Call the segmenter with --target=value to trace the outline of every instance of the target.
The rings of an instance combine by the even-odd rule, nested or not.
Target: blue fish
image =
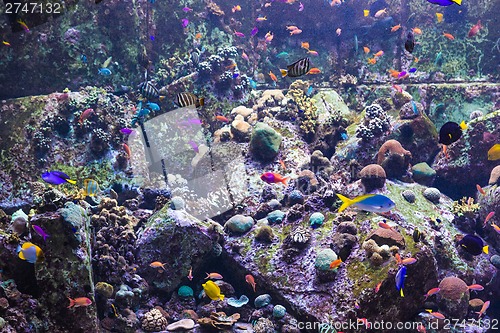
[[[409,73],[413,73],[417,71],[417,69],[413,67],[414,68],[410,68],[409,71]]]
[[[404,297],[403,289],[407,271],[406,266],[402,266],[399,270],[396,275],[396,289],[400,291],[401,297]]]
[[[238,77],[239,75],[239,73],[234,73],[232,77],[234,79]]]
[[[276,58],[285,58],[289,56],[288,52],[283,51],[276,55]]]
[[[313,94],[314,89],[312,85],[310,87],[309,85],[307,92],[306,91],[306,96],[309,97]]]
[[[436,4],[440,6],[449,6],[455,3],[459,5],[461,5],[462,0],[426,0],[429,2],[433,4]]]
[[[257,82],[250,78],[248,79],[250,84],[250,85],[252,89],[256,89],[257,87]]]
[[[41,249],[36,245],[30,242],[25,242],[22,246],[18,245],[17,250],[19,258],[33,264],[38,261],[44,260],[43,259],[43,253]]]
[[[418,115],[419,113],[416,103],[412,100],[411,103],[413,111],[415,115]]]
[[[107,68],[101,68],[98,70],[98,74],[105,76],[109,76],[113,73]]]
[[[54,171],[44,172],[41,176],[41,178],[46,182],[53,185],[58,185],[62,184],[66,182],[72,184],[76,184],[75,180],[68,179],[71,178],[66,174],[60,171],[52,170]]]
[[[150,37],[151,41],[154,41],[155,39],[155,38],[152,34]]]
[[[347,141],[348,137],[347,133],[343,132],[342,134],[341,132],[341,139],[345,141],[346,139]]]
[[[146,105],[147,107],[153,111],[159,111],[160,109],[159,105],[155,103],[149,102]]]
[[[85,54],[81,54],[80,59],[83,63],[87,63],[87,58]]]
[[[395,203],[392,200],[385,196],[377,194],[367,194],[359,196],[353,199],[351,199],[339,194],[336,194],[343,202],[341,206],[337,212],[341,212],[351,205],[355,206],[362,210],[377,213],[382,213],[390,211],[391,209],[395,207]]]

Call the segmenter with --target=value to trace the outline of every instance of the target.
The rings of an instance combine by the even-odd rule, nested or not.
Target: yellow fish
[[[362,12],[364,13],[364,17],[365,17],[369,16],[370,12],[370,10],[366,9]]]
[[[91,179],[85,179],[84,182],[84,195],[87,196],[95,196],[99,190],[99,186],[97,182],[95,180]]]
[[[44,257],[43,252],[40,247],[30,242],[25,242],[22,246],[18,246],[18,250],[17,248],[19,258],[28,262],[33,263],[41,261]]]
[[[224,300],[224,295],[220,293],[220,289],[218,285],[213,282],[214,281],[208,280],[205,284],[201,284],[207,296],[212,300]]]
[[[443,14],[438,12],[436,12],[436,14],[437,22],[440,23],[443,21]]]
[[[496,144],[490,148],[488,152],[488,160],[493,160],[491,161],[499,160],[500,158],[500,144]]]

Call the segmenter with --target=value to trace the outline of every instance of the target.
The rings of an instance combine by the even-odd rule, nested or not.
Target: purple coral
[[[66,42],[73,45],[78,43],[80,39],[80,31],[74,28],[69,28],[64,34],[64,38],[65,42]]]

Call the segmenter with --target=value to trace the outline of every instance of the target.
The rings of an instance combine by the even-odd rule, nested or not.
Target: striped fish
[[[176,104],[181,107],[186,107],[191,105],[195,105],[196,107],[203,106],[204,104],[204,98],[199,98],[195,95],[191,93],[187,92],[183,92],[176,95]]]
[[[84,182],[84,188],[83,188],[85,197],[86,196],[95,196],[99,190],[99,187],[98,182],[92,179],[85,179]]]
[[[283,77],[287,76],[292,77],[298,77],[304,75],[309,72],[310,66],[310,59],[306,57],[306,58],[301,59],[292,64],[287,66],[287,70],[281,69],[280,69],[282,76]]]
[[[149,100],[152,99],[156,99],[160,97],[158,89],[153,85],[151,81],[145,81],[139,85],[139,90],[143,97]]]
[[[199,63],[200,57],[200,56],[199,52],[195,50],[196,51],[192,51],[190,55],[190,59],[194,67],[197,67]]]

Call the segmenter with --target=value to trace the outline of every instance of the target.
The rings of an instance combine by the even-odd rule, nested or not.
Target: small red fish
[[[490,301],[486,301],[483,305],[480,311],[479,312],[475,312],[480,316],[477,318],[480,318],[486,311],[489,307],[490,303]]]
[[[78,123],[83,124],[84,121],[90,117],[90,115],[94,113],[94,110],[91,108],[89,108],[85,110],[81,113]]]
[[[305,74],[317,74],[321,73],[321,70],[317,68],[312,68]]]
[[[219,121],[226,123],[229,123],[230,121],[227,117],[219,115],[215,116],[215,118],[218,122]]]
[[[375,293],[378,293],[382,284],[382,281],[380,282],[376,285],[375,290],[374,288]]]
[[[89,298],[85,297],[80,297],[73,299],[67,296],[67,297],[70,302],[69,306],[66,308],[79,307],[84,307],[88,306],[92,304],[92,302]]]
[[[425,296],[424,294],[425,298],[424,301],[429,297],[435,294],[439,293],[440,289],[441,288],[433,288],[429,290]]]
[[[266,172],[262,174],[260,178],[267,183],[271,184],[272,183],[276,183],[280,182],[284,184],[285,185],[287,185],[287,181],[290,179],[288,177],[284,177],[281,175],[277,173],[270,172]]]
[[[397,85],[392,85],[393,88],[399,93],[403,93],[403,91],[402,87],[401,87]]]
[[[332,261],[329,267],[331,269],[335,269],[339,267],[342,262],[341,258],[336,260]]]
[[[493,212],[488,213],[488,215],[487,215],[483,224],[483,227],[487,227],[486,226],[488,222],[495,214],[495,212],[491,211]]]
[[[131,151],[129,147],[125,142],[123,145],[123,148],[129,159],[131,158]]]
[[[476,284],[472,284],[474,285],[471,285],[467,287],[469,290],[480,291],[484,290],[484,287],[482,285]]]
[[[163,268],[161,269],[166,270],[163,263],[156,261],[154,262],[152,262],[149,266],[153,268]]]
[[[381,57],[384,53],[385,52],[381,50],[379,51],[373,55],[376,57]]]
[[[480,19],[477,24],[471,27],[471,28],[468,33],[468,36],[466,37],[470,38],[473,37],[478,34],[482,27]]]
[[[407,265],[415,263],[417,260],[414,258],[406,258],[402,260],[401,263],[403,265]]]
[[[394,230],[393,228],[386,223],[384,222],[380,222],[379,221],[378,226],[384,229]]]
[[[394,26],[391,28],[391,32],[395,32],[401,28],[401,24],[397,24],[399,25]]]
[[[192,273],[192,268],[191,266],[187,277],[191,282],[193,278]]]
[[[497,225],[493,223],[491,225],[498,234],[500,234],[500,227]]]
[[[283,160],[281,159],[280,158],[279,162],[283,170],[286,171],[287,169],[285,164]]]
[[[433,316],[438,319],[445,319],[445,316],[442,314],[438,312],[433,312],[431,309],[430,314]]]
[[[222,275],[221,275],[217,273],[206,273],[207,275],[208,276],[204,279],[223,279]]]
[[[252,286],[254,293],[256,290],[256,283],[253,276],[249,274],[245,276],[245,281]]]
[[[272,81],[277,82],[278,80],[275,74],[271,71],[270,70],[269,75],[272,80]]]
[[[442,35],[450,40],[454,40],[455,38],[452,34],[448,33],[443,33],[444,34]]]
[[[482,187],[478,184],[476,184],[476,187],[479,193],[481,193],[483,196],[487,194],[486,193]]]

